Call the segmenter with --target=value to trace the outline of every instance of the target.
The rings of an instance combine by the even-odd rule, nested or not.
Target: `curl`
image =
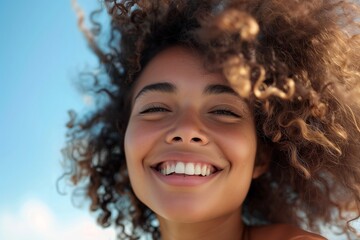
[[[275,96],[285,100],[288,100],[292,98],[295,92],[295,83],[293,79],[288,78],[285,80],[286,82],[283,87],[284,91],[279,89],[278,87],[272,86],[267,85],[264,83],[266,79],[265,76],[265,72],[264,68],[260,68],[260,75],[254,86],[254,94],[257,98],[262,99],[266,99],[270,97],[271,96]]]
[[[256,38],[259,31],[259,26],[255,19],[250,15],[248,13],[239,11],[235,9],[231,9],[225,11],[218,16],[214,20],[214,27],[215,27],[231,34],[238,34],[242,40],[249,41],[253,40]]]
[[[241,96],[245,98],[249,97],[252,88],[250,78],[250,68],[243,60],[243,58],[239,57],[230,57],[232,58],[228,59],[224,65],[223,73],[226,78],[232,86],[238,93]]]

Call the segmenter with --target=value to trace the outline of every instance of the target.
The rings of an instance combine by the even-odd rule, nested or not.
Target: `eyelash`
[[[231,117],[240,118],[241,116],[233,112],[232,110],[224,108],[225,109],[218,109],[210,111],[209,113],[217,115],[227,116]],[[140,114],[154,113],[165,112],[170,112],[170,110],[165,107],[161,106],[153,105],[154,106],[150,106],[144,110],[141,111]]]
[[[221,115],[233,117],[240,118],[240,115],[239,115],[228,109],[217,109],[212,111],[209,113],[218,114],[216,115]]]
[[[158,106],[154,105],[155,106],[151,106],[140,112],[140,114],[152,113],[163,112],[169,112],[171,111],[166,108],[162,106]]]

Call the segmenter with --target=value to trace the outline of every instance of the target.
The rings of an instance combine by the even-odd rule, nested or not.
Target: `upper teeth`
[[[187,162],[189,163],[179,162],[167,162],[160,165],[160,172],[164,175],[168,175],[172,173],[190,175],[197,175],[208,176],[215,171],[214,167],[210,165],[202,163],[195,163]]]

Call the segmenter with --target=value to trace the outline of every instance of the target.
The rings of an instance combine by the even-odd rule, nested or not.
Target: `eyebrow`
[[[177,89],[176,86],[170,83],[166,82],[162,82],[158,83],[152,84],[146,86],[140,90],[138,94],[135,96],[134,100],[135,100],[142,95],[148,92],[155,91],[167,93],[172,93],[176,92]]]
[[[177,91],[177,87],[173,84],[168,82],[159,82],[161,83],[156,83],[148,85],[141,89],[135,97],[134,100],[135,100],[146,93],[149,92],[155,91],[156,92],[170,93],[174,93]],[[221,94],[230,94],[235,96],[239,96],[232,88],[226,85],[218,84],[213,84],[206,86],[206,87],[203,92],[204,95]]]
[[[230,94],[236,96],[240,96],[230,87],[225,85],[217,84],[214,84],[206,86],[205,91],[204,89],[204,93],[205,95],[218,94]]]

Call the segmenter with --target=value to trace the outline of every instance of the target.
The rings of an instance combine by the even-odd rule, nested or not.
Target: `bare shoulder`
[[[272,224],[274,225],[270,225],[258,227],[252,227],[250,228],[250,232],[251,240],[273,239],[280,240],[326,240],[326,238],[316,234],[308,232],[297,227],[292,225],[284,224]]]

